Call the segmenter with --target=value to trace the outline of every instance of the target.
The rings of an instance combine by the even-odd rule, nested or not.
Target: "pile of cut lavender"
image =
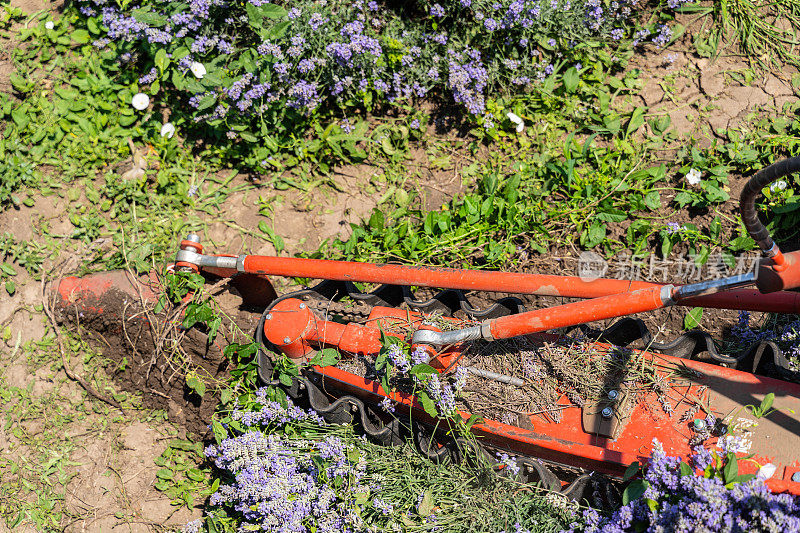
[[[381,447],[355,435],[351,426],[326,424],[315,414],[299,408],[287,400],[275,400],[275,389],[264,388],[257,391],[247,405],[238,406],[230,416],[237,429],[206,450],[206,455],[213,460],[220,474],[219,488],[210,501],[212,508],[204,519],[208,530],[268,531],[273,532],[327,532],[395,530],[401,523],[403,531],[459,530],[523,532],[535,526],[537,531],[559,531],[575,518],[573,511],[557,507],[533,487],[523,485],[508,478],[493,475],[490,470],[471,470],[466,466],[434,464],[422,458],[409,447]],[[205,525],[192,522],[189,529],[197,531]]]

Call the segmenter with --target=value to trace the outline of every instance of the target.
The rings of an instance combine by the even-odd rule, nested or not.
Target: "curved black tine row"
[[[367,404],[359,398],[349,394],[340,393],[326,384],[323,389],[319,375],[295,377],[291,386],[286,389],[287,395],[297,402],[305,402],[328,423],[355,423],[368,436],[383,445],[403,445],[409,437],[416,450],[424,457],[434,462],[455,463],[478,466],[477,458],[481,458],[481,463],[504,475],[514,476],[520,482],[535,484],[549,491],[561,493],[565,498],[579,502],[585,502],[597,508],[610,509],[618,508],[621,503],[619,483],[601,474],[581,474],[571,483],[563,487],[558,477],[542,462],[534,458],[520,457],[516,459],[518,470],[514,475],[501,463],[497,462],[488,450],[478,442],[459,438],[446,437],[442,441],[431,427],[412,418],[408,424],[402,423],[399,418],[378,413],[378,407]],[[259,376],[263,367],[271,367],[271,362],[265,352],[259,351]],[[467,450],[473,450],[473,455],[467,454]]]

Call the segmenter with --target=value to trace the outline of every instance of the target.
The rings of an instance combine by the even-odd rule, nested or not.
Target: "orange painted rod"
[[[550,308],[539,309],[489,320],[490,331],[494,339],[503,339],[606,319],[659,309],[665,305],[661,295],[663,287],[651,287],[636,291],[574,302]]]
[[[470,270],[439,267],[368,263],[314,259],[248,255],[243,260],[244,271],[255,274],[372,283],[380,283],[454,289],[579,298],[595,298],[664,285],[656,283],[602,278],[586,282],[579,277],[478,270]],[[682,300],[679,305],[784,313],[800,313],[800,294],[788,292],[778,292],[763,295],[754,289],[737,289],[729,291]]]

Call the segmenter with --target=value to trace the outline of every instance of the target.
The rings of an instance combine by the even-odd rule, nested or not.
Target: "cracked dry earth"
[[[776,117],[784,115],[785,104],[796,101],[798,93],[792,82],[798,70],[788,65],[768,70],[752,66],[745,57],[735,52],[735,45],[728,46],[719,57],[711,58],[699,57],[694,51],[692,36],[703,30],[703,20],[680,14],[677,21],[686,27],[683,36],[667,50],[634,58],[630,67],[640,69],[643,85],[639,98],[640,102],[649,107],[648,115],[669,115],[677,138],[695,138],[701,146],[709,146],[714,138],[727,141],[727,131],[741,125],[753,113],[766,113]]]

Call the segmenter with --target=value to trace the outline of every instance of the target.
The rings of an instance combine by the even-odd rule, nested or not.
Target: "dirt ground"
[[[14,484],[25,478],[23,465],[44,468],[42,451],[52,447],[60,474],[50,478],[50,492],[62,495],[65,531],[149,531],[182,524],[201,515],[201,509],[173,506],[170,499],[154,488],[158,467],[153,461],[165,451],[170,439],[187,437],[187,427],[197,435],[203,432],[198,420],[210,412],[185,402],[182,387],[162,383],[159,390],[152,391],[154,384],[130,374],[123,379],[107,373],[99,363],[74,358],[69,363],[73,373],[83,375],[112,396],[126,391],[133,402],[124,414],[92,398],[60,369],[53,345],[53,333],[38,305],[42,304],[41,284],[21,272],[16,278],[18,289],[14,297],[0,297],[0,333],[8,325],[11,337],[0,344],[0,403],[6,423],[0,423],[0,482]],[[792,70],[764,73],[749,86],[738,83],[735,74],[750,67],[742,58],[731,56],[712,61],[694,56],[687,36],[664,56],[645,55],[633,61],[645,80],[640,99],[655,113],[668,114],[677,133],[684,138],[692,136],[709,143],[752,112],[769,111],[778,115],[783,105],[798,98],[791,84]],[[334,178],[339,188],[319,187],[310,192],[265,190],[233,195],[227,203],[228,221],[207,219],[208,228],[202,236],[207,252],[275,254],[274,245],[240,230],[255,227],[262,218],[258,209],[264,202],[273,206],[270,215],[275,231],[285,239],[286,255],[317,248],[324,239],[349,235],[350,224],[368,216],[378,200],[376,180],[382,171],[367,164],[337,169]],[[18,239],[41,241],[40,224],[47,219],[51,233],[68,235],[71,231],[65,200],[52,196],[38,198],[35,208],[20,207],[0,213],[0,234],[8,232]],[[427,207],[436,208],[463,189],[458,158],[448,169],[432,165],[423,149],[415,149],[407,166],[417,173],[407,186],[423,190]],[[546,261],[531,261],[524,269],[532,272],[577,274],[578,250],[559,250]],[[681,332],[684,310],[674,309],[644,317],[652,330],[662,329],[662,342]],[[719,334],[735,322],[736,312],[708,310],[708,322]],[[61,5],[40,0],[11,1],[29,13],[42,9],[56,12]],[[62,264],[81,251],[65,246],[48,260],[48,265]],[[0,504],[35,509],[37,501],[16,501],[0,493]],[[0,55],[0,88],[4,88],[10,67],[6,56]],[[731,202],[721,209],[731,213],[736,207],[735,193]],[[553,304],[549,300],[533,300],[534,305]],[[278,290],[289,283],[277,280]],[[36,531],[30,526],[15,531]],[[8,528],[0,521],[0,533]],[[195,410],[191,417],[182,410]]]

